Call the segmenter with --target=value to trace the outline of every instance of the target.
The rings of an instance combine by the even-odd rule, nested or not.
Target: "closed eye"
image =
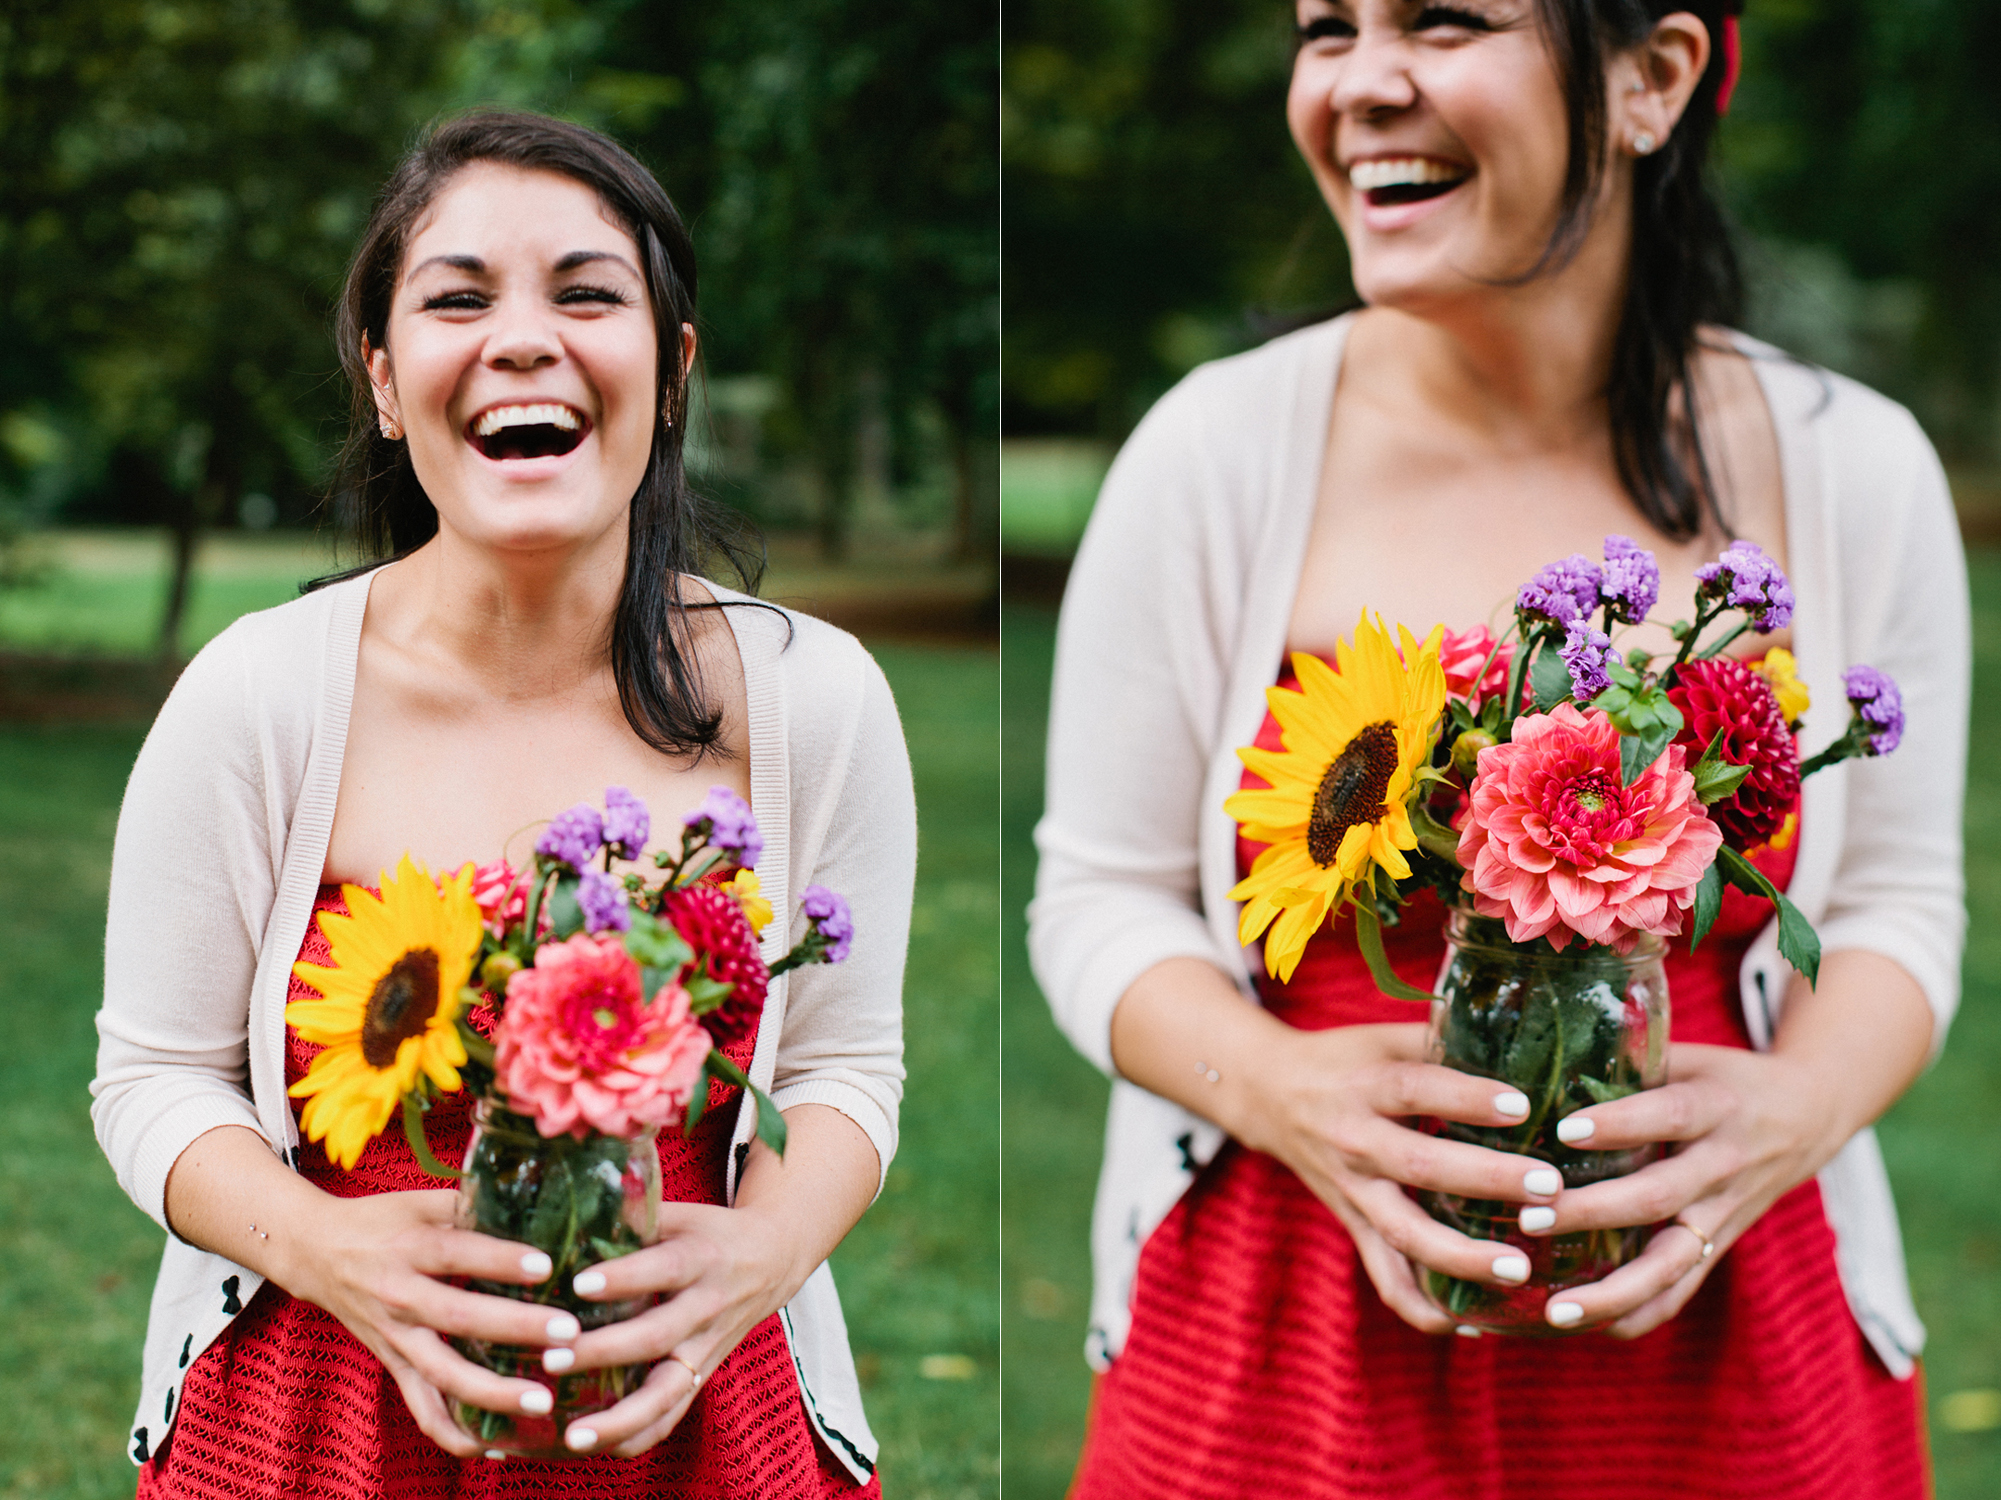
[[[1295,29],[1297,40],[1302,45],[1321,40],[1352,40],[1357,34],[1356,28],[1351,21],[1332,16],[1320,16],[1310,22],[1297,25]]]
[[[1479,32],[1490,32],[1496,29],[1490,19],[1473,11],[1445,5],[1431,5],[1422,9],[1412,21],[1409,29],[1416,31],[1447,27]]]
[[[435,294],[425,299],[421,305],[423,311],[446,310],[478,310],[484,307],[487,299],[480,293],[470,290]]]
[[[623,292],[612,287],[577,284],[564,288],[555,299],[559,305],[569,305],[592,302],[609,305],[626,306],[632,300]]]

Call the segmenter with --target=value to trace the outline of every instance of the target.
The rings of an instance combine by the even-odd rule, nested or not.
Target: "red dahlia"
[[[1685,746],[1691,767],[1720,729],[1724,734],[1718,753],[1729,763],[1752,767],[1736,793],[1706,809],[1733,848],[1748,849],[1762,843],[1778,832],[1797,803],[1800,787],[1800,759],[1797,745],[1767,679],[1737,660],[1721,657],[1687,662],[1678,669],[1678,681],[1668,694],[1685,719],[1684,729],[1676,742]]]
[[[768,984],[768,969],[760,954],[757,937],[737,899],[715,885],[705,882],[666,893],[663,913],[699,956],[681,978],[684,983],[696,972],[733,986],[730,996],[718,1008],[698,1018],[720,1048],[752,1032],[758,1023]]]

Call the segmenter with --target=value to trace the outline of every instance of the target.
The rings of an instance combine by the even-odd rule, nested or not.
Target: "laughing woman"
[[[1298,0],[1290,131],[1345,237],[1364,310],[1195,371],[1141,423],[1111,471],[1072,572],[1059,635],[1031,951],[1064,1029],[1116,1082],[1093,1233],[1097,1280],[1088,1353],[1101,1375],[1075,1496],[1286,1497],[1917,1500],[1929,1487],[1915,1365],[1921,1342],[1872,1123],[1937,1052],[1956,1002],[1963,923],[1960,835],[1969,652],[1964,566],[1939,464],[1909,415],[1879,396],[1734,333],[1736,266],[1702,174],[1735,74],[1735,22],[1720,0]],[[1502,1128],[1521,1116],[1494,1084],[1426,1063],[1422,1019],[1376,992],[1349,931],[1322,927],[1285,983],[1240,945],[1233,889],[1253,855],[1223,808],[1245,773],[1236,747],[1276,741],[1265,697],[1297,651],[1330,659],[1365,607],[1416,629],[1472,627],[1552,557],[1597,551],[1610,533],[1637,536],[1661,561],[1660,619],[1693,618],[1697,567],[1739,537],[1785,563],[1798,596],[1788,646],[1819,710],[1809,734],[1839,733],[1843,665],[1867,661],[1905,686],[1909,729],[1897,759],[1845,765],[1811,783],[1777,876],[1820,931],[1826,954],[1817,989],[1789,975],[1761,914],[1727,909],[1700,953],[1671,950],[1671,1083],[1578,1113],[1594,1150],[1671,1142],[1672,1153],[1628,1177],[1551,1193],[1540,1162],[1418,1133],[1413,1114]],[[1419,1188],[1510,1202],[1531,1235],[1661,1224],[1637,1260],[1548,1304],[1553,1339],[1463,1338],[1418,1287],[1425,1268],[1495,1287],[1521,1281],[1528,1261],[1432,1221],[1410,1197]],[[1391,938],[1407,979],[1439,972],[1443,910],[1420,897]]]
[[[875,1495],[871,1439],[826,1258],[875,1195],[894,1147],[901,1082],[900,985],[914,866],[914,812],[902,735],[884,678],[851,637],[697,578],[719,539],[683,479],[682,445],[695,340],[693,251],[674,207],[642,166],[602,135],[533,115],[485,113],[446,123],[400,165],[383,192],[343,291],[338,332],[356,400],[342,491],[373,564],[222,634],[189,666],[145,743],[125,797],[114,855],[94,1118],[104,1149],[133,1200],[171,1231],[152,1305],[132,1448],[144,1496]],[[527,853],[520,829],[620,784],[661,813],[695,808],[717,784],[750,801],[765,838],[758,871],[774,907],[793,912],[810,882],[850,893],[858,935],[848,962],[775,979],[744,1064],[785,1113],[791,1142],[782,1161],[758,1143],[743,1109],[711,1110],[691,1136],[663,1135],[661,1240],[592,1272],[601,1300],[659,1295],[649,1312],[588,1333],[534,1305],[460,1289],[466,1277],[530,1285],[549,1272],[518,1245],[453,1228],[453,1202],[392,1132],[344,1172],[302,1134],[289,1091],[317,1053],[283,1019],[293,961],[326,962],[314,917],[412,851],[441,869]],[[545,1348],[550,1371],[651,1362],[640,1390],[566,1432],[570,1463],[497,1462],[450,1419],[455,1400],[499,1412],[548,1411],[546,1387],[481,1369],[452,1350],[450,1336]],[[432,1148],[463,1154],[469,1114],[459,1093],[431,1113]],[[767,958],[790,942],[774,923]]]

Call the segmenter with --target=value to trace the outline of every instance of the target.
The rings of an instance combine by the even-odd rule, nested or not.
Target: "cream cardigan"
[[[1059,625],[1036,894],[1030,910],[1031,963],[1060,1025],[1084,1055],[1110,1074],[1110,1016],[1128,985],[1162,959],[1193,955],[1221,966],[1253,1001],[1252,954],[1236,942],[1235,827],[1221,807],[1242,772],[1235,750],[1253,740],[1280,665],[1320,479],[1326,431],[1348,320],[1312,327],[1195,371],[1151,409],[1112,466],[1075,562]],[[1908,732],[1894,757],[1839,765],[1806,783],[1793,899],[1816,925],[1826,948],[1886,953],[1918,980],[1935,1013],[1935,1050],[1957,1005],[1964,922],[1961,825],[1970,675],[1970,628],[1963,555],[1942,471],[1909,413],[1860,386],[1746,340],[1779,433],[1798,666],[1812,693],[1806,751],[1837,738],[1848,722],[1840,672],[1858,661],[1889,671],[1905,693]],[[1223,1141],[1218,1127],[1124,1080],[1115,1080],[1093,1225],[1094,1291],[1086,1357],[1102,1370],[1122,1347],[1139,1248]],[[1860,1326],[1891,1372],[1907,1376],[1925,1335],[1910,1298],[1894,1206],[1873,1130],[1863,1130],[1819,1175],[1847,1297]],[[1741,1000],[1755,1045],[1767,1048],[1791,973],[1777,955],[1775,922],[1754,941],[1742,968]]]
[[[146,739],[126,788],[113,857],[93,1123],[122,1187],[163,1228],[165,1180],[181,1152],[206,1130],[231,1123],[257,1131],[294,1166],[299,1142],[285,1082],[284,998],[324,868],[340,777],[370,573],[237,621],[190,662]],[[770,986],[750,1074],[784,1108],[811,1102],[837,1107],[868,1133],[885,1174],[894,1150],[902,1085],[901,984],[914,878],[915,818],[910,770],[894,703],[882,674],[855,639],[815,619],[762,607],[727,608],[746,681],[752,804],[766,842],[757,870],[777,909],[793,917],[764,934],[766,960],[780,956],[804,927],[797,908],[805,885],[820,882],[849,897],[858,934],[846,963],[795,970]],[[183,1372],[261,1285],[258,1275],[169,1233],[151,1307],[131,1454],[142,1463],[170,1426]],[[858,1481],[872,1471],[878,1446],[866,1422],[832,1273],[823,1263],[782,1313],[809,1415]],[[726,1190],[732,1198],[755,1122],[748,1106],[737,1117]]]

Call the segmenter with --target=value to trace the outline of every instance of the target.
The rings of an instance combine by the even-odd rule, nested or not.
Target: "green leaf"
[[[1691,923],[1690,952],[1694,951],[1711,928],[1719,913],[1723,882],[1722,872],[1713,863],[1705,872],[1696,889]]]
[[[757,1112],[757,1136],[778,1155],[782,1158],[786,1148],[788,1133],[785,1120],[775,1104],[765,1092],[751,1084],[750,1091],[756,1100]]]
[[[720,981],[699,972],[686,978],[685,985],[690,997],[690,1012],[698,1017],[712,1012],[728,999],[734,987],[730,982]]]
[[[583,929],[584,917],[577,895],[580,882],[576,876],[564,875],[557,880],[549,898],[549,906],[553,935],[557,940],[566,939]]]
[[[633,909],[632,926],[623,935],[624,946],[637,962],[646,968],[676,973],[694,958],[693,951],[672,923],[645,911]]]
[[[1812,984],[1816,983],[1821,953],[1819,939],[1811,924],[1790,900],[1774,886],[1772,882],[1740,853],[1726,845],[1719,850],[1718,865],[1733,885],[1752,894],[1763,895],[1775,905],[1779,920],[1778,946],[1782,957]]]
[[[1679,728],[1678,723],[1673,730],[1659,725],[1639,735],[1622,736],[1621,745],[1622,767],[1622,785],[1630,786],[1653,764],[1672,741]]]
[[[1575,1080],[1598,1104],[1609,1103],[1639,1091],[1635,1085],[1627,1083],[1608,1083],[1593,1077],[1581,1075]]]
[[[1379,990],[1391,998],[1428,1002],[1434,998],[1432,992],[1419,989],[1408,984],[1395,974],[1388,961],[1383,944],[1380,921],[1372,905],[1366,901],[1358,901],[1354,907],[1358,945]]]
[[[1660,720],[1654,706],[1644,694],[1632,697],[1621,716],[1623,722],[1619,725],[1622,729],[1635,734],[1643,734],[1659,727]]]
[[[1607,689],[1592,700],[1592,705],[1603,711],[1617,723],[1623,723],[1623,719],[1633,701],[1632,691],[1624,686],[1616,685]]]
[[[1558,651],[1545,645],[1533,661],[1530,674],[1535,696],[1535,705],[1538,711],[1545,712],[1572,695],[1572,683],[1568,667]]]
[[[1691,769],[1696,791],[1704,805],[1710,805],[1734,794],[1751,771],[1751,766],[1731,763],[1721,756],[1719,749],[1727,731],[1719,728],[1701,757]]]

